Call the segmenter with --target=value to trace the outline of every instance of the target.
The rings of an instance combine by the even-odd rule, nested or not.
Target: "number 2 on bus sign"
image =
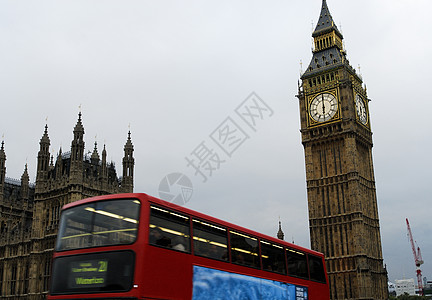
[[[108,263],[106,260],[102,260],[104,261],[99,261],[98,263],[99,265],[98,272],[105,272],[107,271]]]

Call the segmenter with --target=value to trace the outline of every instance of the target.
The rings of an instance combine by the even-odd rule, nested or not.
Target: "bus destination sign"
[[[86,261],[70,262],[69,279],[69,288],[76,288],[101,287],[105,286],[108,267],[108,260],[90,260]]]

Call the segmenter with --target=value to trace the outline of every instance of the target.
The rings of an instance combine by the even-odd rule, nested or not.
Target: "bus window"
[[[194,250],[194,254],[220,260],[228,260],[227,245],[227,230],[224,228],[204,222],[199,220],[193,219],[193,230]]]
[[[258,252],[258,242],[257,238],[246,235],[238,232],[230,231],[231,254],[233,263],[244,265],[257,268],[260,268],[260,264]]]
[[[173,249],[185,252],[190,252],[190,238],[189,217],[180,214],[176,212],[171,211],[155,206],[151,206],[150,221],[150,227],[149,242],[150,244]]]
[[[323,263],[322,258],[310,255],[308,257],[310,275],[310,279],[325,283],[326,283],[326,277],[324,271]]]
[[[287,249],[287,255],[288,273],[289,275],[294,276],[305,278],[307,279],[308,278],[308,274],[307,259],[305,254],[295,250],[289,249]]]
[[[284,251],[283,247],[281,246],[264,241],[261,241],[261,253],[263,268],[264,270],[284,274],[286,274],[285,258]]]
[[[130,244],[134,242],[137,236],[137,231],[139,220],[139,213],[140,201],[131,199],[119,199],[89,203],[64,210],[61,220],[56,248],[57,251],[103,246],[126,244]]]

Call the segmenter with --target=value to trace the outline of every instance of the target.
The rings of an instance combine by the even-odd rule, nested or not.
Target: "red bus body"
[[[53,270],[51,280],[51,288],[58,281],[64,280],[69,274],[70,270],[66,268],[54,271],[55,260],[77,257],[84,255],[107,253],[114,255],[126,250],[134,254],[133,282],[128,291],[116,292],[67,293],[50,291],[47,299],[193,299],[193,280],[195,268],[204,267],[203,269],[218,270],[239,276],[246,274],[247,278],[262,279],[282,283],[287,283],[298,286],[305,287],[307,291],[306,299],[319,300],[329,300],[329,290],[327,274],[325,269],[324,258],[322,254],[311,250],[270,237],[200,213],[144,194],[131,193],[127,194],[108,195],[89,198],[68,204],[63,207],[62,216],[71,208],[102,201],[121,199],[135,199],[140,202],[138,232],[135,240],[132,244],[115,245],[69,250],[55,251],[53,259]],[[235,231],[254,237],[259,241],[266,241],[283,247],[286,252],[288,248],[310,256],[319,257],[322,262],[324,273],[322,282],[266,271],[261,268],[254,268],[232,263],[231,253],[227,261],[223,261],[195,255],[191,237],[190,253],[157,246],[149,244],[149,223],[151,206],[163,208],[190,217],[190,225],[195,218],[227,229],[227,232]],[[217,299],[230,299],[221,297]],[[305,299],[300,297],[295,299]]]

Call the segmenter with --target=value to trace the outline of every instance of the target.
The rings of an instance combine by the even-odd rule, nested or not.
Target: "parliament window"
[[[3,292],[2,294],[3,288],[3,267],[0,267],[0,296],[2,296]]]
[[[24,284],[23,291],[26,295],[29,291],[29,287],[30,273],[30,264],[31,263],[27,262],[25,267],[24,280]],[[1,290],[1,286],[0,288]]]
[[[51,270],[51,257],[46,257],[45,260],[44,268],[43,279],[43,285],[44,291],[47,291],[48,289],[49,282]]]
[[[14,264],[11,269],[11,273],[10,288],[10,294],[13,295],[16,293],[16,289],[17,275],[17,266],[18,265]]]

